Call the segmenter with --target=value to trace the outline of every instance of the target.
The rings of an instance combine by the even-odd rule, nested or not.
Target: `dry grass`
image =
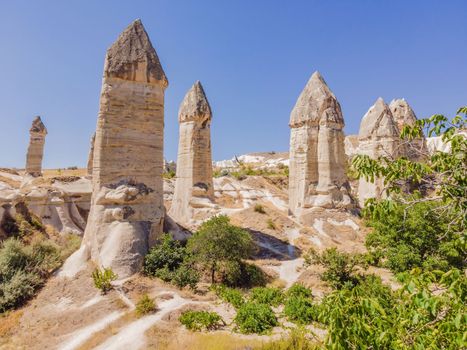
[[[0,339],[4,339],[8,336],[12,335],[13,334],[15,329],[19,326],[20,320],[23,314],[23,310],[16,310],[14,311],[8,312],[0,316]]]
[[[51,178],[61,176],[77,176],[81,177],[87,175],[87,169],[85,168],[80,168],[76,169],[44,169],[43,172],[43,177],[46,178]]]

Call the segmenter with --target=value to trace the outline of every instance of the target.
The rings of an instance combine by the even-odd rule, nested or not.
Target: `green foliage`
[[[194,290],[196,286],[199,281],[199,273],[188,264],[182,264],[178,269],[173,272],[171,282],[179,288],[183,288],[187,286]]]
[[[363,255],[356,255],[340,252],[334,247],[324,250],[321,254],[312,249],[311,249],[305,258],[307,263],[312,263],[321,265],[325,268],[325,272],[321,274],[321,279],[329,283],[333,288],[341,288],[348,284],[355,285],[358,283],[358,277],[355,276],[356,267],[359,265],[365,265],[365,259]]]
[[[158,277],[157,274],[159,269],[167,268],[168,270],[173,271],[177,269],[182,264],[186,254],[185,248],[179,241],[175,240],[168,234],[164,234],[159,242],[151,248],[149,252],[145,257],[143,269],[144,273],[150,276]]]
[[[2,243],[0,250],[0,312],[19,306],[33,296],[38,289],[53,270],[57,268],[61,263],[59,247],[50,241],[38,238],[34,239],[30,245],[26,245],[17,239],[11,238]]]
[[[167,179],[171,179],[175,177],[176,176],[176,172],[173,170],[169,170],[165,172],[164,172],[162,176],[163,176],[163,178]]]
[[[240,262],[235,262],[224,264],[223,268],[223,272],[221,278],[222,283],[228,286],[235,287],[239,287],[248,288],[256,286],[263,286],[268,282],[268,278],[261,268],[253,264],[242,261]]]
[[[188,329],[194,331],[210,330],[214,330],[218,329],[226,324],[218,313],[213,312],[203,311],[196,311],[190,310],[182,313],[179,319],[180,323],[184,325]]]
[[[266,214],[265,210],[264,209],[263,205],[259,204],[255,204],[254,209],[255,212],[262,214]]]
[[[317,319],[317,306],[313,304],[312,299],[312,293],[311,289],[305,287],[299,284],[295,284],[291,287],[290,287],[286,294],[286,299],[284,309],[284,313],[290,321],[303,325],[308,324]]]
[[[458,349],[465,345],[464,333],[467,320],[465,303],[466,287],[466,277],[458,270],[452,270],[446,273],[438,272],[421,273],[415,270],[411,277],[398,292],[393,292],[376,277],[366,278],[353,288],[337,290],[326,296],[320,306],[319,320],[327,326],[328,333],[326,341],[327,347],[333,349],[363,348],[384,349]],[[434,287],[438,289],[439,293],[431,293]]]
[[[92,272],[92,276],[95,287],[101,290],[102,294],[106,294],[108,291],[112,289],[112,287],[111,282],[117,279],[118,277],[112,270],[111,268],[105,268],[101,271],[98,267]]]
[[[452,267],[462,268],[464,264],[464,245],[455,244],[457,238],[455,233],[449,230],[450,218],[442,215],[438,208],[439,204],[430,202],[419,202],[410,206],[402,204],[393,205],[390,215],[366,216],[366,224],[374,229],[366,238],[366,246],[376,262],[383,257],[382,265],[389,268],[396,273],[410,270],[415,267],[420,267],[431,270],[447,270]]]
[[[229,303],[238,310],[245,302],[244,297],[241,291],[237,289],[229,288],[223,285],[213,285],[212,287],[217,296],[218,296],[224,301]]]
[[[187,249],[193,261],[200,270],[205,273],[209,273],[213,284],[216,279],[216,273],[228,266],[242,263],[242,260],[248,258],[252,252],[254,247],[253,241],[249,233],[245,230],[239,227],[230,224],[230,219],[226,216],[216,216],[203,223],[199,229],[188,241]]]
[[[157,307],[155,301],[146,294],[144,294],[138,301],[136,305],[136,313],[140,316],[145,315],[149,313],[151,313],[155,311]]]
[[[307,340],[307,334],[305,330],[298,328],[296,328],[291,331],[290,335],[279,340],[275,340],[254,349],[257,350],[316,350],[320,348],[317,345],[312,343],[308,338]]]
[[[170,282],[180,288],[188,286],[194,290],[199,280],[199,273],[194,269],[189,261],[189,257],[185,248],[182,243],[174,239],[168,234],[164,234],[161,239],[150,251],[145,258],[143,267],[143,271],[146,275],[159,278],[166,282]]]
[[[234,320],[237,326],[238,330],[242,333],[248,334],[252,333],[263,334],[267,333],[272,330],[273,327],[278,325],[277,319],[273,311],[269,305],[262,304],[251,302],[246,302],[239,308],[236,316]]]
[[[284,296],[282,292],[279,288],[267,287],[256,287],[251,290],[250,296],[250,300],[261,304],[265,304],[269,305],[276,306],[280,305],[284,300]]]

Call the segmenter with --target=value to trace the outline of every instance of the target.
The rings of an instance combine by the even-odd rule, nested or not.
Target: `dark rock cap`
[[[132,81],[137,81],[156,82],[167,88],[168,81],[160,63],[158,56],[140,19],[137,19],[125,29],[111,47],[107,50],[106,61],[104,72],[104,77],[114,77]]]
[[[33,121],[30,129],[30,133],[36,133],[47,134],[47,130],[45,126],[42,121],[40,116],[36,116]]]
[[[212,116],[212,112],[208,101],[203,88],[199,80],[194,83],[194,84],[186,94],[180,106],[179,111],[179,122],[184,122],[196,120],[201,119],[205,119],[210,120]]]

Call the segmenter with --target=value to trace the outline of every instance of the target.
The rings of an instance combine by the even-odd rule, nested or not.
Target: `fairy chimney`
[[[413,127],[417,120],[417,118],[414,112],[406,100],[402,98],[403,99],[396,99],[392,100],[389,106],[395,122],[397,125],[400,134],[406,125]],[[410,159],[414,161],[421,160],[427,155],[427,150],[426,141],[424,137],[420,137],[409,141],[404,140],[401,146],[401,153]]]
[[[344,121],[340,105],[319,72],[314,72],[298,99],[291,114],[290,121],[291,134],[290,143],[289,201],[289,209],[291,214],[299,218],[305,216],[305,211],[309,208],[317,207],[332,208],[346,208],[352,206],[352,202],[349,193],[348,179],[345,173],[346,157],[344,151]]]
[[[30,130],[30,140],[28,148],[26,161],[26,165],[25,172],[33,176],[40,176],[42,172],[42,163],[45,140],[47,134],[47,130],[39,115],[33,121]]]
[[[79,255],[91,258],[98,266],[110,267],[122,278],[139,271],[145,254],[161,232],[164,216],[162,171],[163,166],[164,94],[168,82],[155,50],[140,20],[136,20],[122,32],[116,42],[108,49],[105,62],[95,140],[94,144],[92,180],[93,188],[90,213]]]
[[[174,220],[181,224],[188,226],[193,217],[193,209],[212,205],[214,197],[212,170],[210,126],[212,115],[211,109],[201,84],[198,80],[186,94],[180,106],[178,118],[180,126],[179,129],[179,141],[176,174],[176,181],[173,199],[169,214]]]
[[[87,175],[88,177],[92,177],[93,162],[94,156],[93,158],[94,150],[94,145],[96,134],[94,133],[91,138],[90,143],[90,147],[88,156],[87,167]]]
[[[381,96],[368,111],[362,119],[359,132],[359,154],[366,155],[373,159],[383,156],[391,158],[396,158],[401,154],[399,131],[390,109]],[[359,202],[362,207],[366,199],[371,198],[379,198],[384,197],[384,180],[378,177],[373,184],[360,177],[358,191]]]

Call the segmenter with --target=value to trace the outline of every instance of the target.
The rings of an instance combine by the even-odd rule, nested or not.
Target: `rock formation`
[[[91,138],[90,143],[90,148],[88,156],[87,169],[87,176],[92,177],[93,164],[94,156],[93,158],[94,152],[94,146],[96,134],[94,133]]]
[[[400,142],[399,131],[390,109],[382,98],[378,98],[374,105],[370,108],[361,121],[359,133],[359,154],[367,155],[374,159],[383,156],[397,158],[400,154]],[[362,178],[359,181],[358,194],[360,206],[363,206],[365,200],[369,198],[379,198],[384,195],[384,189],[383,178],[376,179],[374,183],[371,183]]]
[[[400,133],[405,125],[413,126],[417,120],[416,116],[414,112],[405,99],[393,99],[389,105],[392,115]],[[412,160],[420,160],[427,154],[427,150],[426,141],[424,137],[408,141],[403,141],[403,145],[401,142],[401,153],[407,157]]]
[[[42,162],[44,146],[45,142],[45,138],[47,134],[47,130],[42,121],[39,115],[33,121],[30,130],[30,140],[28,150],[27,152],[26,167],[25,169],[27,173],[33,176],[40,176],[42,172]]]
[[[351,206],[352,202],[348,194],[348,181],[345,173],[346,157],[344,151],[344,121],[340,106],[335,96],[330,90],[319,73],[315,72],[311,77],[298,99],[291,114],[290,121],[291,132],[290,147],[289,196],[289,211],[298,218],[304,217],[306,209],[315,207],[334,208],[343,208]]]
[[[178,154],[176,172],[176,182],[173,200],[169,213],[174,220],[183,225],[188,225],[194,216],[193,213],[194,208],[211,207],[214,196],[212,173],[211,141],[210,134],[210,126],[212,115],[210,106],[206,97],[201,83],[197,81],[186,94],[180,106],[178,119],[180,124],[179,133],[179,137]]]
[[[144,256],[161,232],[164,217],[162,172],[163,164],[164,93],[168,83],[156,53],[140,20],[136,20],[124,30],[115,43],[108,49],[105,62],[93,158],[93,186],[90,212],[81,249],[75,254],[80,257],[90,257],[99,266],[110,267],[122,278],[139,271]]]

